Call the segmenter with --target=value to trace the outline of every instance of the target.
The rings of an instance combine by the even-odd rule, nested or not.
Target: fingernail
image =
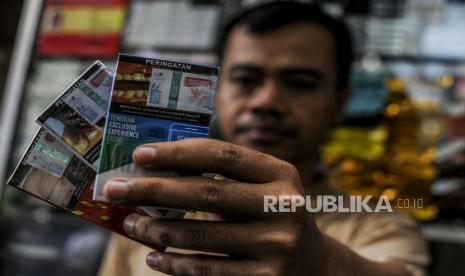
[[[139,163],[143,164],[152,162],[155,157],[156,151],[156,149],[152,147],[140,147],[136,149],[134,153],[134,158],[137,163]]]
[[[139,215],[137,214],[131,214],[126,217],[123,223],[123,228],[125,232],[129,235],[131,235],[134,233],[134,229],[136,222],[139,217]]]
[[[160,255],[158,252],[152,252],[147,255],[146,260],[147,265],[156,270],[158,270],[159,269],[160,259],[161,256]]]
[[[127,196],[129,189],[128,184],[129,184],[127,179],[113,179],[106,183],[104,187],[103,193],[107,200],[111,201],[115,201],[122,200]]]

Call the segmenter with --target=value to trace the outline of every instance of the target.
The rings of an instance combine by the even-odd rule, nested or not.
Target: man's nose
[[[267,112],[275,112],[284,113],[287,108],[287,101],[286,97],[285,92],[280,90],[279,84],[275,81],[271,80],[267,80],[262,83],[262,85],[258,86],[250,98],[248,104],[249,109],[258,112],[262,111]]]

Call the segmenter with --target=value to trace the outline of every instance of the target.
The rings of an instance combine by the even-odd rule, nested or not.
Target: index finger
[[[240,146],[229,143],[211,139],[199,138],[195,138],[173,142],[163,142],[151,144],[147,144],[139,147],[133,152],[133,159],[137,165],[145,169],[203,173],[217,173],[232,179],[246,182],[265,183],[281,177],[282,167],[285,162],[263,153]]]

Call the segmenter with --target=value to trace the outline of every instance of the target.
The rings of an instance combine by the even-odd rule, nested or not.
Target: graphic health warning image
[[[139,208],[121,206],[105,203],[94,202],[92,199],[92,190],[96,172],[79,158],[64,147],[61,141],[55,138],[42,127],[36,134],[12,175],[8,181],[8,184],[30,194],[55,206],[71,212],[75,215],[113,231],[129,238],[122,227],[125,217],[133,213],[147,214]]]
[[[132,161],[132,153],[137,146],[148,143],[172,141],[197,137],[207,137],[213,112],[214,97],[217,83],[218,67],[213,67],[153,59],[120,54],[115,75],[115,81],[102,146],[101,159],[94,191],[94,200],[105,201],[102,192],[104,184],[112,178],[119,177],[167,175],[173,175],[173,172],[152,172],[136,167]]]
[[[96,61],[61,95],[37,118],[37,122],[55,136],[61,140],[64,144],[87,164],[96,170],[105,122],[105,118],[109,103],[113,78],[113,72],[99,61]]]

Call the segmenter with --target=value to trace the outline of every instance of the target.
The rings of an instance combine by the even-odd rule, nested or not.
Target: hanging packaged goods
[[[117,54],[124,25],[127,1],[125,0],[106,0],[102,1],[84,0],[68,0],[58,1],[48,0],[45,5],[37,43],[39,56],[73,56],[106,58],[107,57],[113,57]]]

